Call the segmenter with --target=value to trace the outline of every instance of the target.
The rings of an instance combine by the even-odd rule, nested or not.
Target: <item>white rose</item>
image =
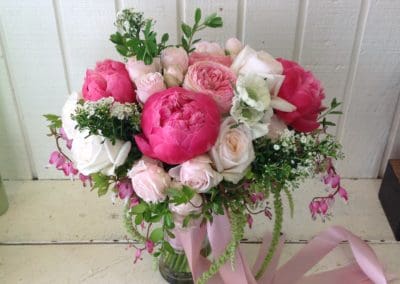
[[[244,176],[248,167],[255,158],[255,155],[252,142],[252,136],[250,128],[244,124],[237,125],[237,122],[231,117],[227,117],[222,123],[217,141],[210,151],[210,155],[218,172],[219,172],[223,175],[225,180],[235,183],[239,182]]]
[[[208,191],[213,187],[219,184],[223,177],[211,167],[212,160],[206,155],[201,155],[185,162],[169,170],[169,175],[179,182],[192,188],[199,193],[203,193]]]
[[[62,126],[66,135],[67,135],[68,139],[73,140],[76,135],[79,131],[75,128],[77,124],[77,122],[71,118],[71,115],[75,114],[76,107],[78,102],[81,98],[80,94],[79,94],[75,92],[70,95],[69,96],[62,109],[61,119],[62,121]]]
[[[107,175],[113,175],[116,168],[124,163],[131,149],[131,142],[127,141],[116,140],[114,146],[110,140],[98,135],[89,135],[88,131],[78,132],[78,133],[73,139],[71,151],[77,168],[82,174],[87,175],[98,172],[101,172]]]
[[[152,202],[156,203],[165,200],[166,196],[166,189],[170,186],[171,180],[169,176],[159,164],[158,162],[148,157],[144,157],[139,160],[133,165],[132,169],[128,172],[128,176],[131,180],[133,188],[136,194],[146,202]]]

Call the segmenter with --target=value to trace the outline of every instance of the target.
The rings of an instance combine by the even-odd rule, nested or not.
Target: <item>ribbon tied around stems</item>
[[[270,233],[266,234],[261,245],[258,256],[252,270],[243,256],[240,248],[236,251],[235,260],[233,264],[228,261],[220,269],[207,283],[214,284],[224,283],[229,284],[311,284],[364,283],[386,284],[395,277],[386,277],[384,270],[372,248],[358,237],[349,231],[339,226],[332,226],[316,236],[287,262],[278,268],[278,263],[284,244],[285,238],[281,236],[278,247],[267,269],[261,278],[256,280],[254,276],[260,267],[267,253],[272,237]],[[185,252],[195,283],[201,275],[209,269],[211,262],[200,254],[203,242],[207,234],[212,251],[212,256],[216,259],[223,253],[231,238],[226,232],[230,232],[230,223],[227,215],[219,215],[214,217],[213,222],[205,225],[175,231],[176,241],[181,244]],[[355,258],[355,262],[337,269],[305,276],[307,272],[325,256],[343,241],[347,241]]]

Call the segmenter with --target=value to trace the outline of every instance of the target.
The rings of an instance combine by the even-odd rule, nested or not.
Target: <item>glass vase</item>
[[[162,276],[168,283],[173,284],[194,284],[187,258],[184,251],[180,249],[175,249],[174,253],[170,252],[166,252],[161,255],[159,261],[159,270]],[[202,256],[206,257],[211,253],[211,249],[207,239],[203,245],[201,252],[200,252]]]
[[[5,191],[5,189],[0,176],[0,215],[1,215],[7,211],[9,205]]]

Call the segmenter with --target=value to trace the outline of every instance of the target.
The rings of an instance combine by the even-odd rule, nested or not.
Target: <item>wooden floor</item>
[[[0,218],[0,283],[132,283],[165,283],[155,269],[151,257],[145,256],[143,261],[133,264],[134,249],[130,248],[121,221],[121,204],[112,204],[109,197],[98,198],[95,193],[81,187],[78,182],[58,181],[9,181],[5,183],[10,203],[10,210]],[[389,272],[400,275],[400,243],[395,241],[377,198],[380,180],[345,180],[344,184],[351,196],[348,206],[338,199],[335,205],[335,213],[331,220],[324,223],[320,221],[312,221],[308,214],[307,204],[312,196],[323,193],[323,185],[317,181],[308,181],[295,194],[296,206],[293,220],[286,214],[284,230],[288,240],[283,253],[282,262],[287,260],[318,232],[334,224],[346,227],[369,242]],[[257,253],[258,247],[254,242],[260,241],[265,230],[272,227],[270,222],[261,216],[255,220],[253,229],[246,231],[243,247],[249,261],[253,261]],[[338,267],[351,261],[351,254],[346,244],[342,244],[312,270],[323,271]]]

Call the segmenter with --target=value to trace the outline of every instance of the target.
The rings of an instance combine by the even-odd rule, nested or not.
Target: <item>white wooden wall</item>
[[[55,171],[44,169],[48,156],[54,147],[52,140],[47,137],[45,123],[41,115],[45,113],[59,113],[67,94],[74,90],[80,90],[86,68],[94,65],[97,60],[118,57],[107,37],[114,31],[113,23],[115,12],[124,7],[136,7],[148,16],[157,19],[159,32],[168,32],[173,41],[180,37],[179,20],[191,20],[195,7],[201,7],[205,14],[216,11],[224,18],[224,29],[203,32],[203,38],[222,42],[233,35],[258,49],[264,49],[276,56],[294,59],[313,71],[324,82],[328,102],[333,96],[344,102],[343,109],[345,113],[338,121],[338,126],[335,130],[344,147],[347,159],[339,165],[342,173],[348,177],[376,177],[384,167],[389,156],[400,158],[400,101],[400,1],[394,0],[201,0],[114,0],[0,0],[0,172],[4,179],[47,179],[62,178]]]

